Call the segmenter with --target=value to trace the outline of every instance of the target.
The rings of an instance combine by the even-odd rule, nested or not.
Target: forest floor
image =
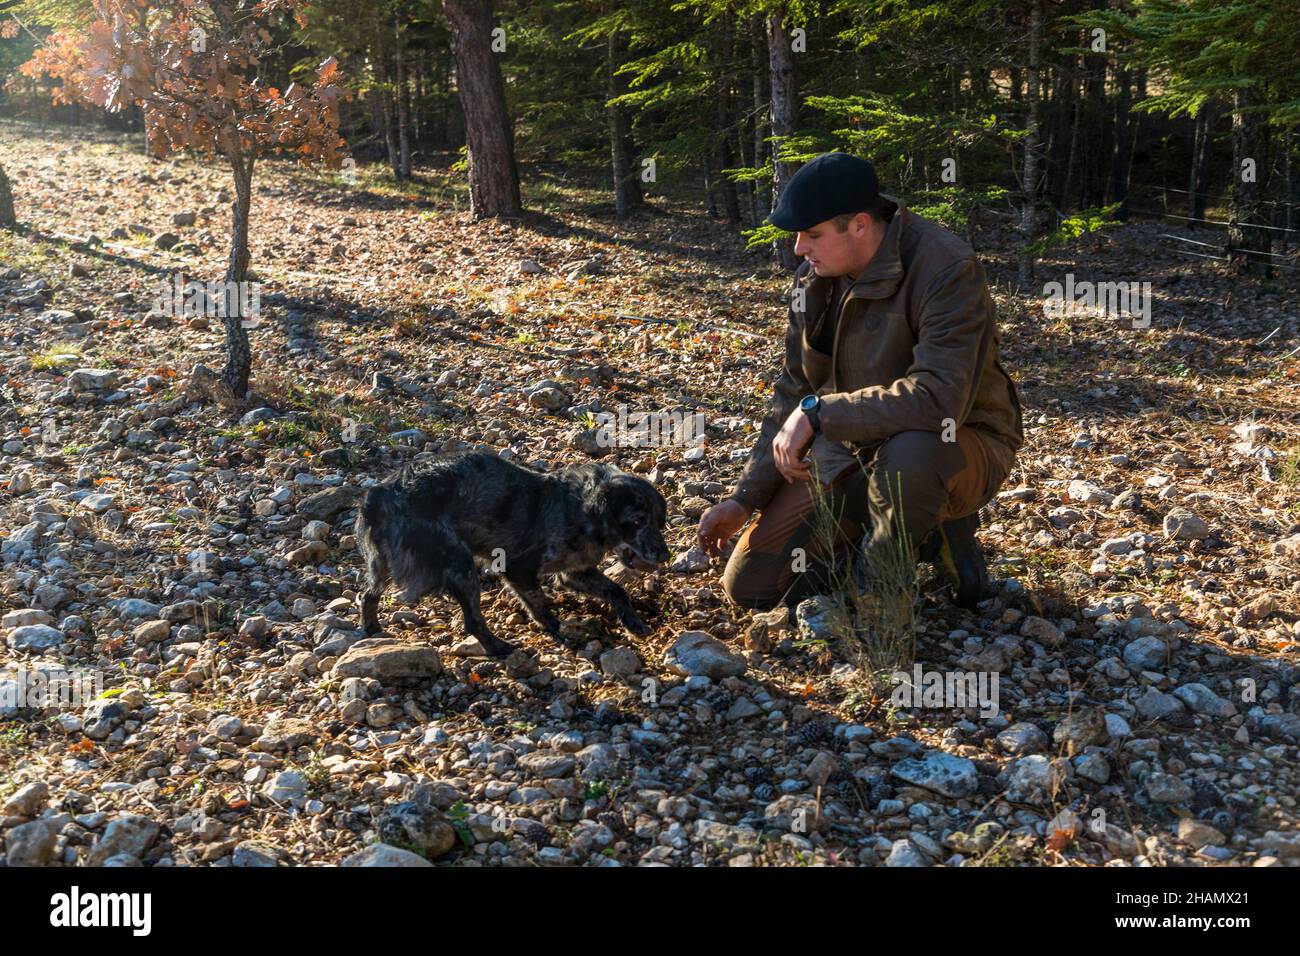
[[[521,221],[471,223],[451,169],[427,170],[399,190],[363,166],[358,184],[272,162],[258,168],[250,238],[262,313],[252,329],[254,403],[225,409],[189,389],[193,367],[223,365],[221,320],[157,314],[158,289],[178,274],[213,282],[225,273],[228,175],[212,164],[151,162],[125,137],[3,123],[0,149],[28,234],[0,236],[0,395],[1,681],[62,667],[98,678],[104,696],[80,709],[0,706],[0,825],[9,864],[318,865],[359,857],[458,865],[1300,865],[1300,361],[1296,271],[1271,281],[1230,277],[1215,262],[1178,255],[1161,233],[1198,236],[1162,223],[1133,223],[1079,240],[1042,261],[1038,281],[1150,280],[1154,299],[1150,329],[1084,309],[1047,319],[1040,296],[1012,292],[1014,235],[977,235],[999,311],[1003,362],[1020,386],[1027,443],[979,531],[998,591],[974,613],[957,609],[928,576],[916,625],[916,662],[928,671],[996,674],[999,708],[899,707],[855,665],[861,656],[814,616],[757,624],[722,595],[719,564],[690,555],[700,511],[732,489],[779,368],[788,278],[694,207],[658,198],[655,213],[618,224],[599,189],[530,169]],[[654,632],[631,637],[595,604],[557,594],[569,646],[552,643],[491,580],[483,604],[493,630],[527,649],[504,662],[452,653],[463,637],[455,606],[442,599],[380,609],[390,639],[438,649],[420,657],[356,643],[358,560],[352,529],[358,490],[423,452],[481,446],[552,466],[580,460],[593,410],[704,413],[703,447],[612,448],[606,459],[653,479],[667,498],[675,571],[619,572]],[[723,641],[713,679],[675,674],[665,654],[687,630]],[[527,396],[543,380],[565,397],[549,410]]]

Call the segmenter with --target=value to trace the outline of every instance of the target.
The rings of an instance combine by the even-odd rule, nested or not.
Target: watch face
[[[806,411],[811,410],[817,406],[818,402],[816,396],[807,396],[801,400],[801,408]]]

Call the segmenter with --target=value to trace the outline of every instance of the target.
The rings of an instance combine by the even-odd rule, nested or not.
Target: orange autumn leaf
[[[1071,829],[1055,829],[1047,841],[1048,848],[1059,853],[1064,851],[1074,840],[1074,831]]]

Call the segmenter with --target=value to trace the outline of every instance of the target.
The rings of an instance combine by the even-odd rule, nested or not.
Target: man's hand
[[[815,437],[810,423],[807,417],[801,410],[796,408],[787,419],[773,441],[773,455],[775,464],[779,472],[790,482],[810,479],[810,466],[803,457]]]
[[[701,517],[698,533],[698,542],[705,552],[714,556],[722,556],[724,548],[732,536],[741,529],[750,516],[750,511],[734,499],[727,499],[708,509]]]

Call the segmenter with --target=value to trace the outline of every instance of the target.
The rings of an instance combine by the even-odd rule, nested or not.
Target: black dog
[[[367,491],[356,524],[357,539],[369,575],[361,606],[363,628],[369,635],[378,632],[378,601],[390,578],[402,589],[401,600],[410,605],[430,593],[448,594],[461,604],[466,628],[492,656],[507,656],[515,647],[490,632],[480,610],[480,586],[475,557],[499,574],[533,620],[555,638],[560,628],[540,588],[539,576],[555,574],[568,589],[607,601],[628,630],[645,634],[650,628],[635,614],[625,590],[598,570],[598,564],[612,549],[626,564],[662,564],[670,556],[661,531],[666,522],[666,501],[649,482],[607,465],[590,463],[567,467],[551,475],[533,472],[485,452],[445,454],[422,466],[410,466],[396,477]]]

